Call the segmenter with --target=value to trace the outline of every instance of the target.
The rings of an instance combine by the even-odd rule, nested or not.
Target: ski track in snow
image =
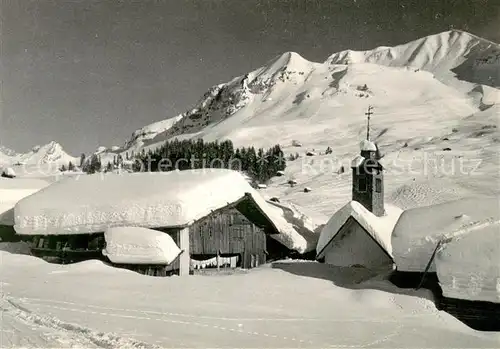
[[[193,326],[236,334],[247,335],[277,340],[286,343],[287,349],[293,345],[301,347],[306,344],[324,348],[362,348],[376,346],[399,334],[403,324],[399,323],[390,333],[368,343],[352,345],[334,345],[288,336],[280,336],[275,334],[257,331],[247,331],[232,325],[227,326],[192,321],[196,319],[200,319],[236,322],[262,321],[285,322],[291,321],[300,322],[314,321],[321,322],[359,322],[376,323],[399,322],[395,320],[380,318],[376,319],[356,318],[330,318],[326,319],[304,318],[234,318],[201,316],[182,313],[161,312],[145,310],[137,310],[121,308],[106,307],[86,304],[82,305],[76,303],[45,299],[23,297],[15,300],[8,298],[7,302],[15,309],[17,316],[24,320],[53,329],[66,331],[71,333],[79,343],[87,342],[95,347],[116,348],[123,348],[127,343],[130,347],[139,348],[161,348],[154,345],[141,343],[131,339],[125,339],[117,335],[107,334],[100,332],[96,332],[81,326],[65,323],[53,317],[40,317],[19,304],[40,306],[44,308],[68,312],[72,312],[102,316],[106,318],[118,318],[142,321],[155,321],[188,326]],[[178,320],[167,317],[176,317],[187,318],[190,320]],[[419,315],[409,314],[408,317],[419,317]],[[125,314],[118,313],[123,311]]]
[[[97,332],[85,327],[60,321],[56,318],[37,314],[21,306],[16,302],[8,298],[3,298],[0,308],[2,315],[0,346],[11,348],[17,347],[30,348],[46,348],[53,347],[57,343],[59,347],[94,348],[145,348],[158,349],[161,347],[137,341],[132,339],[128,339],[109,333]]]

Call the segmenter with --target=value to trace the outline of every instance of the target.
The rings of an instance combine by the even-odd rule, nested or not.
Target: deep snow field
[[[285,261],[232,275],[154,278],[123,270],[116,270],[94,261],[65,266],[50,264],[30,256],[0,251],[0,273],[2,277],[0,305],[2,312],[0,347],[95,348],[304,348],[498,348],[500,343],[500,334],[473,331],[446,313],[437,311],[427,291],[403,291],[378,278],[368,280],[374,275],[367,271],[335,268],[311,262]]]

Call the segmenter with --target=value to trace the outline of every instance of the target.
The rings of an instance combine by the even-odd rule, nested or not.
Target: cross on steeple
[[[367,139],[369,142],[370,138],[370,119],[372,114],[373,116],[373,108],[374,107],[370,106],[368,107],[368,111],[364,114],[367,115]]]

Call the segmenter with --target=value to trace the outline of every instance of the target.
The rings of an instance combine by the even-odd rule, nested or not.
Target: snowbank
[[[181,251],[172,238],[167,234],[163,232],[145,228],[135,227],[117,227],[108,229],[105,232],[106,247],[102,253],[109,258],[111,262],[119,264],[161,264],[168,265],[174,261],[181,252]]]
[[[500,208],[499,197],[478,198],[466,198],[429,206],[415,208],[404,211],[394,228],[392,239],[393,253],[398,271],[419,272],[424,271],[438,242],[443,239],[472,230],[481,225],[496,222],[500,219]],[[434,260],[429,271],[436,272]]]
[[[40,180],[15,178],[12,179],[0,178],[0,225],[14,226],[14,207],[18,201],[32,194],[49,185],[49,182]]]
[[[490,223],[482,224],[476,229],[456,238],[445,244],[441,250],[437,253],[435,261],[436,269],[439,280],[444,296],[454,298],[478,301],[486,301],[500,303],[500,220]]]
[[[239,172],[223,169],[202,169],[198,170],[114,174],[114,173],[88,175],[75,178],[65,178],[53,184],[48,188],[18,203],[15,207],[15,229],[18,234],[26,235],[39,234],[78,234],[103,231],[110,227],[123,226],[140,226],[145,228],[186,226],[218,209],[241,199],[248,193],[269,220],[277,234],[271,236],[289,248],[303,253],[308,244],[280,214],[278,210],[268,205],[262,197],[250,185]]]
[[[2,170],[2,175],[4,175],[8,177],[16,177],[16,173],[11,167],[7,167]]]
[[[386,215],[379,218],[369,211],[361,204],[355,201],[351,201],[334,214],[322,229],[316,249],[317,254],[317,258],[321,258],[325,248],[328,244],[336,235],[347,220],[352,216],[380,245],[391,256],[393,256],[391,242],[391,235],[394,227],[402,212],[400,208],[390,205],[385,205]]]

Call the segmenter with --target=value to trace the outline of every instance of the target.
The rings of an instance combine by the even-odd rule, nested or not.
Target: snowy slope
[[[497,44],[460,30],[453,30],[415,40],[409,43],[392,47],[380,47],[367,51],[355,51],[349,50],[336,53],[329,57],[327,61],[330,64],[363,63],[373,63],[396,67],[408,67],[432,72],[437,78],[446,83],[453,83],[453,78],[469,82],[487,85],[493,87],[500,87],[500,49]]]
[[[60,144],[54,141],[53,141],[45,145],[33,147],[28,153],[16,153],[12,151],[5,153],[0,149],[0,169],[10,167],[14,170],[17,176],[22,177],[41,178],[60,174],[59,168],[63,165],[67,167],[70,161],[75,165],[79,165],[80,160],[66,153]]]

